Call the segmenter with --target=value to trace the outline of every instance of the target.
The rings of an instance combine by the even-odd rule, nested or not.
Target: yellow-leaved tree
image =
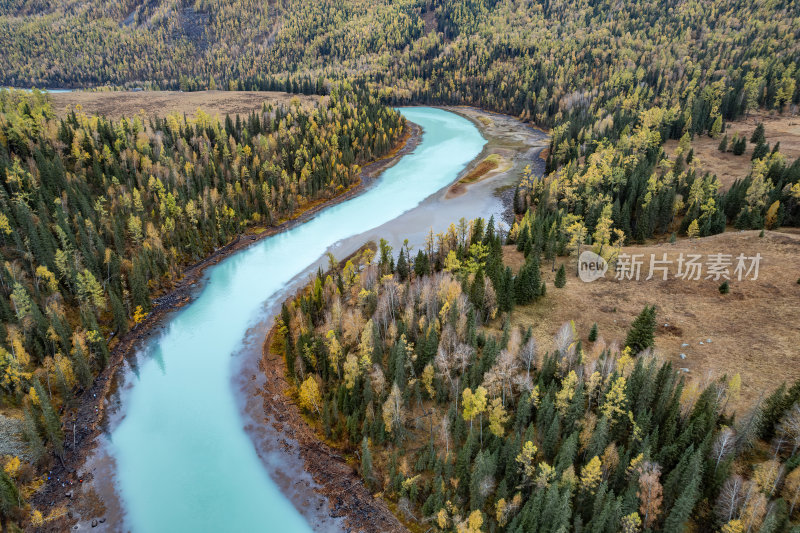
[[[638,533],[641,529],[642,521],[637,511],[625,516],[621,519],[620,528],[622,533]]]
[[[483,516],[481,510],[474,510],[465,520],[457,525],[457,529],[458,533],[479,533],[483,524]]]
[[[602,466],[601,461],[598,456],[594,456],[584,468],[581,473],[580,482],[581,489],[591,494],[593,494],[602,477]]]
[[[353,354],[347,354],[344,365],[344,379],[346,388],[350,390],[354,387],[357,379],[360,374],[360,368],[358,358]]]
[[[326,338],[328,342],[328,356],[329,364],[337,371],[337,375],[341,376],[339,366],[339,362],[343,353],[342,348],[333,330],[329,330],[326,335]]]
[[[744,526],[741,520],[737,519],[733,519],[722,526],[720,533],[744,533]]]
[[[782,495],[784,499],[790,506],[789,515],[791,517],[798,502],[800,502],[800,468],[795,468],[792,472],[787,475],[784,484],[782,491]]]
[[[463,419],[470,422],[470,431],[472,431],[473,422],[474,418],[485,412],[487,401],[486,397],[487,391],[483,386],[478,386],[474,393],[470,388],[465,388],[462,394],[463,408]]]
[[[498,437],[503,437],[505,431],[504,426],[508,420],[509,416],[503,406],[500,397],[492,399],[488,410],[489,422],[489,428],[492,434]]]
[[[527,481],[533,480],[536,468],[534,461],[538,448],[531,441],[527,441],[523,446],[522,451],[516,456],[516,462],[520,464],[520,467],[523,471],[523,475]]]
[[[697,238],[699,235],[699,225],[697,220],[695,218],[690,224],[687,229],[687,236],[691,239]]]
[[[601,408],[601,413],[612,421],[616,416],[625,415],[627,411],[627,398],[625,394],[626,379],[620,375],[614,382],[610,390],[606,395],[605,400]]]
[[[565,415],[574,396],[576,387],[578,382],[578,378],[576,374],[572,369],[563,380],[561,390],[557,392],[555,404],[556,408],[563,417]]]
[[[311,375],[301,384],[300,391],[300,404],[302,408],[308,411],[315,411],[319,415],[322,401],[319,389],[315,379]]]
[[[433,386],[433,380],[435,376],[435,370],[432,364],[428,363],[424,368],[422,374],[422,382],[426,391],[431,399],[435,398],[435,389]]]

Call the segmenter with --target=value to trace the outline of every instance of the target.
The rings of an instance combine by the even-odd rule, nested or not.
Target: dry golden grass
[[[503,260],[506,265],[511,267],[513,271],[516,275],[525,262],[525,257],[523,253],[517,250],[516,245],[503,245]]]
[[[191,117],[200,109],[212,116],[217,115],[223,117],[227,114],[247,114],[261,109],[264,102],[288,104],[293,98],[298,98],[303,105],[313,106],[319,100],[318,96],[295,95],[281,92],[245,92],[211,91],[186,92],[170,91],[144,91],[82,92],[76,92],[51,94],[53,108],[61,117],[80,104],[84,113],[100,115],[110,118],[130,117],[143,112],[146,116],[163,116],[173,113],[185,114]]]
[[[742,374],[742,397],[735,407],[743,408],[763,393],[768,393],[782,382],[800,378],[800,264],[800,235],[796,232],[768,232],[760,239],[757,231],[726,233],[696,240],[681,240],[676,243],[625,247],[624,253],[645,253],[645,270],[651,252],[659,258],[665,251],[672,260],[680,253],[711,254],[715,253],[755,255],[760,252],[762,259],[758,280],[731,281],[729,294],[721,295],[718,290],[721,281],[706,280],[692,281],[676,279],[645,281],[615,281],[613,272],[606,273],[606,278],[586,284],[575,277],[574,259],[567,264],[568,278],[566,288],[556,289],[553,284],[554,273],[544,266],[543,274],[547,284],[547,297],[534,305],[516,308],[511,323],[526,326],[531,325],[544,350],[551,349],[552,338],[563,323],[574,320],[586,347],[589,329],[596,321],[600,335],[608,344],[615,340],[623,342],[631,322],[645,305],[656,304],[658,325],[655,348],[662,358],[673,362],[675,367],[688,369],[690,378],[704,381],[710,376]],[[521,260],[514,248],[505,253],[509,264],[516,269]],[[680,360],[680,353],[686,353],[686,360]]]
[[[765,113],[756,113],[743,120],[728,123],[726,133],[730,142],[735,134],[744,135],[748,140],[746,151],[741,155],[737,156],[729,152],[723,153],[718,150],[720,139],[713,139],[705,135],[696,137],[691,144],[700,173],[708,172],[717,175],[725,191],[737,179],[745,178],[750,171],[751,163],[750,159],[754,147],[749,140],[758,122],[764,122],[766,139],[771,148],[776,142],[780,142],[780,152],[784,154],[790,162],[800,156],[800,117],[790,116],[769,115]],[[664,147],[668,156],[672,159],[679,142],[671,139]]]

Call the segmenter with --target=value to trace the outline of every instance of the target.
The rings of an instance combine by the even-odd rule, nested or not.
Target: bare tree
[[[726,523],[733,519],[738,513],[740,507],[745,496],[743,492],[744,486],[744,481],[742,477],[735,474],[728,478],[723,485],[718,496],[715,508],[716,513],[722,523]]]
[[[778,434],[782,440],[789,442],[792,446],[791,454],[793,455],[800,446],[800,405],[795,403],[781,420],[778,429]]]
[[[434,359],[434,364],[439,375],[446,379],[450,385],[451,389],[451,395],[456,403],[456,408],[458,408],[458,397],[460,389],[460,383],[461,377],[471,361],[472,349],[469,345],[463,344],[456,344],[452,352],[448,353],[448,351],[441,343]]]
[[[519,352],[519,357],[526,369],[527,378],[530,379],[530,371],[536,360],[537,352],[537,344],[535,338],[532,336],[522,347]]]
[[[503,404],[505,407],[506,391],[510,392],[514,377],[518,370],[518,362],[514,355],[508,350],[502,350],[499,355],[495,364],[487,373],[484,379],[487,383],[491,383],[495,382],[499,384]]]
[[[576,341],[572,325],[570,323],[566,323],[561,326],[554,339],[554,346],[556,350],[563,370],[568,371],[572,368],[576,361]]]
[[[724,427],[720,432],[712,448],[712,455],[715,461],[715,472],[721,462],[727,458],[734,451],[736,440],[735,431],[729,427]]]

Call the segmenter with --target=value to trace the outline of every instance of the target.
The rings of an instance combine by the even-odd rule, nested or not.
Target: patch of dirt
[[[22,438],[23,424],[23,420],[18,416],[7,416],[4,414],[0,414],[0,456],[9,455],[18,457],[24,460],[29,460],[28,445]],[[14,414],[19,415],[19,413]]]
[[[429,10],[422,14],[422,17],[424,25],[424,32],[426,35],[432,32],[437,31],[438,23],[436,17],[435,11]]]
[[[461,183],[471,183],[476,181],[486,174],[496,169],[500,166],[500,157],[496,157],[490,156],[481,161],[470,173],[459,181]]]
[[[751,166],[751,158],[754,146],[749,140],[757,124],[763,122],[766,140],[772,149],[776,142],[780,142],[780,152],[786,156],[789,164],[800,156],[800,117],[775,115],[759,112],[739,121],[729,122],[726,127],[729,143],[737,133],[748,140],[744,154],[737,156],[730,152],[721,153],[718,149],[721,138],[714,139],[704,135],[695,137],[692,142],[694,157],[700,173],[708,172],[717,176],[722,185],[722,190],[727,190],[736,179],[743,179],[749,174]],[[678,145],[678,140],[668,140],[664,147],[666,153],[672,160]]]
[[[586,284],[575,276],[575,259],[559,258],[557,265],[566,263],[567,283],[563,289],[554,288],[555,273],[546,262],[542,268],[547,287],[547,296],[536,304],[515,308],[511,323],[533,328],[542,351],[552,349],[552,338],[563,323],[574,320],[588,354],[594,349],[587,337],[593,323],[598,323],[599,334],[609,344],[614,341],[623,342],[631,322],[646,305],[656,304],[657,314],[656,350],[663,359],[673,362],[675,367],[688,369],[689,378],[705,381],[711,377],[741,373],[743,394],[733,408],[743,409],[762,394],[768,394],[783,381],[792,382],[800,377],[800,276],[800,236],[796,233],[768,231],[762,239],[757,231],[725,233],[700,239],[622,248],[625,254],[645,254],[640,281],[630,280],[616,281],[612,267],[603,279]],[[646,282],[651,252],[659,260],[665,252],[669,260],[676,260],[679,254],[702,254],[705,263],[709,254],[725,254],[753,256],[759,252],[762,257],[757,280],[730,280],[730,293],[722,296],[718,289],[723,280],[706,279],[706,270],[699,281],[675,279],[676,264],[672,265],[667,281],[658,271],[652,280]],[[504,259],[515,268],[520,261],[515,248],[505,247]]]
[[[110,119],[117,119],[124,116],[129,117],[142,113],[146,116],[165,116],[172,113],[184,114],[189,117],[194,117],[199,109],[212,116],[244,115],[261,110],[263,103],[275,105],[280,104],[288,105],[292,99],[296,98],[305,106],[312,107],[319,101],[328,97],[298,95],[281,92],[255,91],[251,92],[221,91],[201,91],[191,92],[169,91],[75,91],[64,93],[50,93],[53,110],[60,116],[65,116],[79,105],[84,113],[100,115]]]

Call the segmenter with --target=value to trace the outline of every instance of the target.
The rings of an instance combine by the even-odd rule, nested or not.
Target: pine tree
[[[63,457],[63,433],[61,427],[61,420],[52,405],[46,392],[37,377],[34,380],[34,389],[36,393],[44,422],[45,433],[48,441],[52,444],[55,451],[59,457]]]
[[[788,407],[786,403],[786,384],[784,381],[764,402],[761,423],[758,436],[767,441],[771,440],[774,435],[776,425],[783,415]]]
[[[566,275],[563,263],[559,268],[556,274],[554,284],[555,288],[563,288],[566,283]]]
[[[758,143],[755,147],[751,156],[751,161],[755,161],[764,157],[768,155],[770,150],[768,144],[764,143]]]
[[[730,292],[729,283],[726,279],[718,288],[720,294],[724,295],[729,293]]]
[[[368,487],[372,487],[374,479],[373,472],[373,467],[372,456],[369,447],[368,441],[365,435],[362,440],[361,469],[362,477]]]
[[[754,130],[753,134],[751,135],[750,142],[757,145],[766,143],[764,123],[759,123]]]
[[[420,249],[414,262],[414,272],[417,277],[423,276],[429,273],[429,260],[427,255]]]
[[[734,139],[732,147],[732,153],[735,155],[742,155],[746,149],[746,139],[743,137],[739,137]]]
[[[524,305],[533,301],[542,295],[541,289],[542,285],[538,261],[528,261],[521,267],[520,271],[514,281],[515,298],[515,302],[520,305]]]
[[[34,464],[38,463],[45,457],[46,451],[44,443],[41,436],[37,425],[36,418],[31,406],[26,406],[24,410],[23,439],[27,442],[30,455],[33,460]]]
[[[728,136],[726,133],[722,138],[718,146],[718,150],[723,153],[727,151],[728,143]]]
[[[626,337],[625,346],[631,348],[634,353],[638,353],[646,349],[654,346],[654,336],[656,328],[656,313],[655,306],[646,306],[633,322]]]
[[[479,267],[475,274],[474,279],[470,288],[470,294],[469,292],[470,301],[478,312],[483,311],[484,307],[485,287],[485,280],[483,268]]]
[[[12,478],[4,470],[0,470],[0,517],[9,517],[20,505],[22,501],[20,493]]]
[[[405,282],[408,278],[409,272],[409,267],[408,262],[406,259],[404,250],[401,248],[398,259],[397,266],[397,270],[398,276],[401,282]]]
[[[485,502],[487,494],[485,487],[494,485],[494,477],[497,467],[496,460],[492,453],[488,450],[484,450],[479,452],[475,459],[470,482],[470,508],[473,510],[482,508]]]
[[[598,334],[598,328],[597,323],[593,323],[588,336],[588,340],[591,342],[595,342],[597,340]]]
[[[682,533],[685,529],[685,524],[689,518],[700,494],[699,488],[702,478],[702,450],[698,450],[691,458],[683,476],[679,494],[664,523],[663,531],[670,533]]]

